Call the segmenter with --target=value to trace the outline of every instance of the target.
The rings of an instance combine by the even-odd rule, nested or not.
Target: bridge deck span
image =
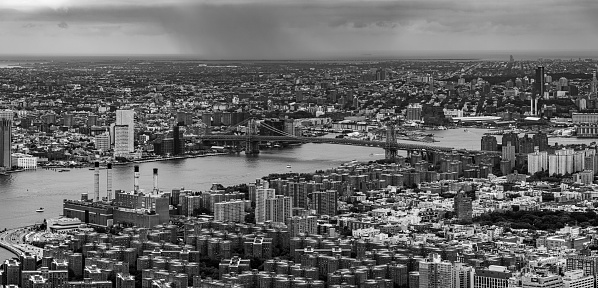
[[[379,141],[363,140],[340,138],[303,137],[275,136],[268,136],[256,135],[249,137],[250,141],[259,141],[290,142],[313,143],[319,143],[342,144],[349,145],[370,146],[384,148],[392,148],[398,150],[427,150],[444,151],[448,152],[456,150],[455,148],[412,143],[401,143],[389,144],[384,141]],[[239,135],[205,135],[199,138],[203,141],[238,141],[240,142],[248,140],[247,136]]]

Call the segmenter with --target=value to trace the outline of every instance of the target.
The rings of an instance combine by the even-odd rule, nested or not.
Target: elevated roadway
[[[27,253],[37,256],[38,261],[43,257],[43,249],[32,245],[28,244],[25,239],[28,234],[32,233],[33,226],[26,226],[24,227],[16,228],[4,231],[5,232],[0,233],[0,247],[1,247],[11,252],[17,256],[21,256]]]

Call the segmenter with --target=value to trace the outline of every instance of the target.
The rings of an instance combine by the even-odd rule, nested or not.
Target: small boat
[[[58,170],[58,172],[68,172],[71,170],[67,169],[62,169]]]
[[[44,212],[44,208],[42,207],[40,207],[40,208],[35,211],[37,212]]]
[[[286,166],[286,168],[290,168],[289,169],[293,167],[289,164],[289,165]]]

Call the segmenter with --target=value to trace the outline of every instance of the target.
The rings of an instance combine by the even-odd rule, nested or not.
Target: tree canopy
[[[545,230],[556,230],[565,227],[565,225],[577,225],[583,227],[598,225],[598,219],[596,213],[592,211],[584,212],[547,211],[509,211],[505,212],[493,212],[484,214],[474,218],[472,222],[484,225],[500,225],[516,229]]]

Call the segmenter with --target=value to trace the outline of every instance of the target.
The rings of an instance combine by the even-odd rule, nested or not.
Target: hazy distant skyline
[[[464,51],[510,51],[516,52],[585,51],[598,51],[598,0],[458,0],[376,0],[372,1],[314,0],[0,0],[0,55],[26,54],[37,55],[192,55],[205,59],[316,59],[368,55],[388,56],[419,53],[423,54],[458,53]]]

